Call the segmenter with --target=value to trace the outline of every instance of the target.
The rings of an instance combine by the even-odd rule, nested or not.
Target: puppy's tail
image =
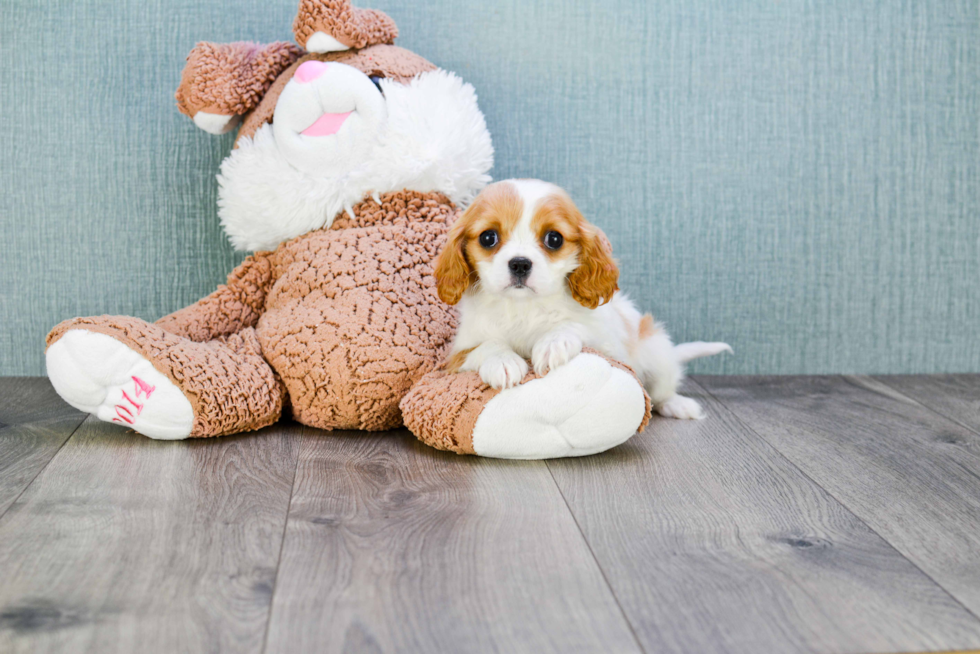
[[[679,362],[684,363],[698,358],[715,355],[725,351],[729,352],[733,352],[732,348],[726,343],[716,342],[699,342],[693,342],[683,343],[675,345],[674,350]]]
[[[679,363],[685,363],[698,358],[715,355],[725,351],[733,352],[732,348],[726,343],[716,342],[704,342],[698,341],[678,344],[673,347],[676,358]],[[656,322],[651,314],[644,314],[640,320],[638,334],[640,341],[646,340],[663,329],[662,325]]]

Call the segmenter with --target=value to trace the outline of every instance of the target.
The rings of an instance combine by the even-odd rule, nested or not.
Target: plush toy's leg
[[[166,332],[160,327],[135,318],[111,316],[79,318],[61,323],[48,335],[47,372],[56,390],[68,403],[105,421],[122,425],[152,438],[168,440],[222,435],[261,428],[276,421],[282,412],[285,395],[283,384],[263,358],[254,330],[248,329],[218,340],[200,343]]]
[[[585,350],[570,362],[541,378],[530,372],[520,386],[498,392],[483,384],[476,372],[450,374],[440,369],[422,378],[401,402],[405,425],[422,441],[439,449],[498,458],[539,459],[595,454],[618,445],[646,426],[650,416],[650,401],[641,384],[630,369],[593,351]]]

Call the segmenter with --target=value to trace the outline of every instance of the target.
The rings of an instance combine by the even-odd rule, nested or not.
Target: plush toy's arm
[[[257,106],[269,87],[283,71],[301,56],[302,50],[292,43],[278,42],[263,45],[249,42],[238,42],[227,44],[202,42],[197,44],[188,56],[180,84],[175,95],[179,110],[192,119],[202,129],[217,134],[228,132],[238,124],[240,117]]]
[[[161,318],[155,323],[168,332],[200,342],[236,333],[244,328],[255,326],[264,309],[266,296],[274,281],[274,268],[270,259],[270,253],[256,253],[248,258],[229,275],[226,285],[222,285],[214,292],[194,304]]]

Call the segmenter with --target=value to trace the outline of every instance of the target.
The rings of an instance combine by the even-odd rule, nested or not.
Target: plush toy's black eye
[[[479,237],[479,241],[481,246],[487,249],[493,248],[498,242],[498,235],[496,230],[487,230],[481,233]]]
[[[380,81],[385,78],[380,76],[374,75],[368,77],[377,88],[383,95],[383,92]]]
[[[563,243],[563,238],[562,234],[556,231],[548,231],[544,237],[544,244],[548,249],[555,250],[560,249]]]

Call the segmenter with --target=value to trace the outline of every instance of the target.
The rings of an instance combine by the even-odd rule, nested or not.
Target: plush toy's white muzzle
[[[273,119],[273,130],[278,147],[289,163],[299,170],[314,176],[336,176],[368,160],[378,141],[378,136],[387,118],[384,97],[372,81],[363,73],[347,65],[310,60],[300,66],[279,97]]]

